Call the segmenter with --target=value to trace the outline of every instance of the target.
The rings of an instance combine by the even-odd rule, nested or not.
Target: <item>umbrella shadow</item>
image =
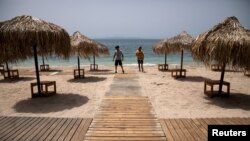
[[[201,76],[186,76],[185,78],[181,78],[175,79],[179,81],[184,81],[197,82],[204,82],[206,80],[211,80],[211,79]]]
[[[101,69],[103,70],[98,70],[92,71],[88,70],[87,72],[90,74],[99,75],[112,74],[113,74],[112,70],[106,69]]]
[[[92,83],[106,80],[108,78],[103,77],[89,76],[88,77],[77,79],[69,79],[68,82],[75,83]]]
[[[250,96],[249,94],[237,93],[230,93],[230,96],[228,97],[216,97],[212,98],[206,97],[204,98],[207,99],[209,101],[208,104],[219,106],[219,107],[227,109],[237,109],[248,110],[246,111],[250,110],[250,105],[249,100],[250,102]]]
[[[8,79],[4,79],[0,80],[0,83],[16,83],[22,81],[31,81],[37,78],[33,77],[18,77],[20,78]]]
[[[12,108],[15,109],[16,112],[23,113],[46,113],[55,112],[71,109],[77,107],[79,107],[87,103],[89,99],[88,98],[88,97],[77,94],[73,94],[69,93],[67,94],[58,94],[48,97],[39,97],[31,99],[27,99],[20,101],[13,106]]]

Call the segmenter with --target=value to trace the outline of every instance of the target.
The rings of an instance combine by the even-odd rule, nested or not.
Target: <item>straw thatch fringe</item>
[[[98,52],[98,44],[92,40],[87,37],[83,35],[78,31],[76,31],[76,33],[75,31],[71,37],[71,43],[72,49],[72,53],[80,56],[85,58],[89,58],[89,54],[90,55],[94,54],[99,55]]]
[[[168,39],[163,40],[153,46],[153,51],[158,54],[163,54],[172,52],[173,53],[179,52],[181,48],[190,48],[192,44],[193,40],[193,38],[185,31],[184,31],[178,35]]]
[[[245,68],[250,68],[250,30],[246,29],[240,25],[239,20],[235,17],[228,17],[225,21],[216,25],[211,29],[210,30],[199,35],[196,39],[194,43],[192,48],[193,56],[195,60],[200,60],[202,61],[208,66],[215,61],[220,65],[222,66],[224,63],[230,66],[234,69]]]
[[[49,55],[55,54],[61,57],[68,58],[70,51],[70,39],[68,33],[62,28],[56,25],[31,16],[18,16],[10,20],[6,21],[0,28],[0,62],[6,61],[13,62],[20,60],[23,60],[28,58],[33,57],[33,51],[32,47],[35,45],[37,46],[37,50],[39,54],[44,56]]]

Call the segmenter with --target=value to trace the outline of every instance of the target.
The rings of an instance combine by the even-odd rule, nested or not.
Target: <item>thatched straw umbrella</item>
[[[80,61],[79,57],[89,58],[89,55],[94,54],[98,55],[98,44],[92,40],[87,37],[83,35],[78,31],[76,31],[76,33],[75,31],[71,37],[71,44],[73,53],[77,55],[78,61],[78,71],[80,77]]]
[[[98,46],[98,54],[95,54],[94,52],[93,57],[93,61],[94,69],[95,71],[95,56],[99,54],[100,55],[109,55],[109,50],[104,44],[97,42],[96,42]]]
[[[193,56],[195,60],[200,60],[204,62],[207,67],[215,60],[218,64],[218,65],[222,66],[221,79],[220,77],[219,93],[221,94],[222,90],[222,86],[224,78],[225,69],[226,65],[234,69],[245,68],[250,68],[250,30],[243,28],[236,17],[228,17],[225,21],[216,25],[208,31],[199,35],[196,39],[192,48]]]
[[[191,45],[193,41],[193,38],[185,31],[184,31],[178,35],[168,39],[163,40],[153,46],[153,51],[158,54],[165,54],[165,67],[167,62],[167,58],[166,54],[171,52],[174,53],[179,52],[181,49],[181,69],[182,71],[183,61],[183,48],[189,48]]]
[[[42,55],[48,55],[55,54],[61,57],[68,58],[70,51],[70,39],[68,33],[62,28],[57,25],[45,21],[31,16],[27,16],[18,16],[10,20],[5,22],[0,29],[0,39],[1,43],[0,48],[0,60],[5,61],[14,62],[20,60],[26,59],[34,56],[35,65],[38,89],[38,94],[41,95],[40,82],[39,71],[38,67],[37,52],[38,52]]]

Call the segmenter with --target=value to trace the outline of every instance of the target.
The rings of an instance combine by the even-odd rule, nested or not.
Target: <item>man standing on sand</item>
[[[143,66],[144,54],[142,50],[142,47],[139,47],[136,51],[136,56],[137,58],[139,71],[145,72],[144,71]]]
[[[113,62],[115,59],[115,73],[117,73],[117,69],[118,63],[120,65],[123,73],[124,73],[124,68],[123,70],[122,62],[124,58],[122,51],[120,51],[119,46],[116,46],[115,48],[116,50],[113,56]]]

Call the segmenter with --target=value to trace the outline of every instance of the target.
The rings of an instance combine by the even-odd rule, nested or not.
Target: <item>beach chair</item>
[[[185,78],[186,76],[186,69],[173,69],[169,70],[171,71],[171,76],[176,79],[181,78]]]
[[[160,71],[164,71],[168,70],[168,64],[158,64],[158,70]]]
[[[212,64],[211,66],[211,70],[216,71],[220,71],[221,70],[221,66],[217,64]]]
[[[214,88],[215,85],[219,85],[220,84],[220,80],[205,80],[204,83],[204,94],[205,94],[212,98],[212,97],[217,96],[221,96],[225,94],[225,96],[229,96],[230,92],[230,83],[225,81],[224,80],[222,85],[227,86],[227,90],[226,92],[222,92],[222,94],[220,95],[219,92],[220,91],[215,91]],[[207,86],[209,86],[212,88],[209,90],[207,90]]]
[[[49,64],[43,64],[45,65],[40,65],[40,71],[49,71],[50,67],[49,68]]]
[[[3,75],[4,73],[4,65],[0,65],[0,74]]]
[[[244,75],[246,76],[250,76],[250,69],[245,68],[244,71]]]

